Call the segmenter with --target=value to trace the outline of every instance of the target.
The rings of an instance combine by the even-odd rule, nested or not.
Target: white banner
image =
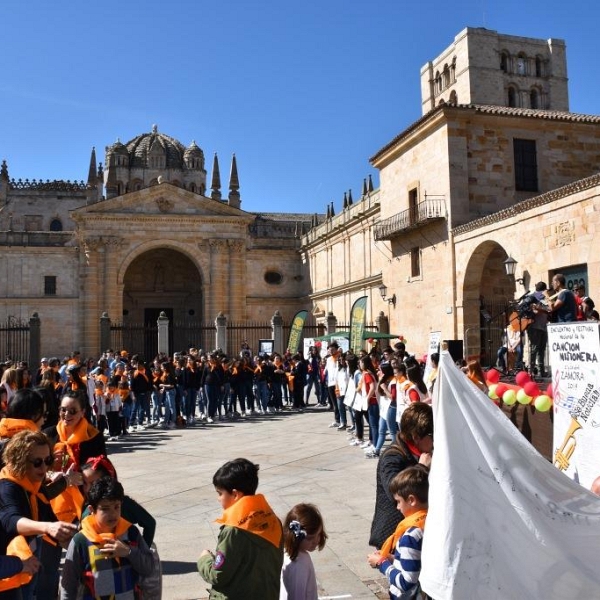
[[[598,598],[600,589],[600,569],[597,562],[600,549],[600,499],[567,477],[541,456],[485,394],[476,388],[454,364],[448,352],[442,352],[434,399],[434,435],[435,447],[430,475],[429,510],[425,528],[420,581],[424,591],[436,600],[563,600],[567,598]]]
[[[553,441],[553,457],[555,466],[588,489],[595,478],[600,474],[600,324],[593,322],[556,323],[548,326],[548,340],[550,364],[552,373],[554,404]]]
[[[433,368],[431,361],[431,354],[435,353],[440,351],[441,331],[437,331],[429,333],[429,339],[427,357],[423,378],[425,382],[428,382],[428,378]]]

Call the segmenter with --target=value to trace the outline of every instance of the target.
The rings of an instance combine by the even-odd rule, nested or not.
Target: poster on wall
[[[556,467],[588,489],[600,472],[600,324],[596,322],[555,323],[548,326],[548,342],[554,401],[553,444],[553,460]]]
[[[435,331],[429,333],[429,338],[427,354],[427,358],[423,378],[426,383],[433,368],[431,361],[431,355],[434,353],[439,353],[440,348],[441,336],[441,331]]]

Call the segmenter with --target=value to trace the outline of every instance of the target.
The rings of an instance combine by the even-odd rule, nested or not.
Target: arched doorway
[[[465,356],[469,358],[478,358],[484,367],[495,366],[497,351],[502,342],[502,333],[507,321],[510,304],[514,299],[515,289],[515,280],[506,274],[504,263],[509,254],[495,241],[485,241],[477,247],[470,258],[466,269],[463,290],[463,301]]]
[[[143,324],[147,333],[144,344],[145,354],[149,359],[153,353],[155,328],[159,314],[163,311],[170,320],[169,335],[169,347],[172,351],[187,349],[187,345],[196,343],[194,330],[200,328],[203,315],[203,286],[202,277],[197,267],[190,258],[178,251],[168,248],[157,248],[148,251],[135,258],[127,268],[123,281],[123,323]]]

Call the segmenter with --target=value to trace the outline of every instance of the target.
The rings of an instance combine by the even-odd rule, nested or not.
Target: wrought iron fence
[[[30,326],[28,321],[23,320],[10,316],[2,323],[0,323],[0,347],[2,354],[0,357],[3,361],[9,360],[15,362],[23,361],[30,362]]]
[[[270,322],[257,323],[247,322],[227,322],[227,336],[228,354],[233,355],[238,354],[241,348],[242,343],[246,342],[254,354],[258,353],[260,339],[272,339],[272,327]]]

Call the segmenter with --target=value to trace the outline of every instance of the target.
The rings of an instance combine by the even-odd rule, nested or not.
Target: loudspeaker
[[[447,344],[448,350],[454,362],[461,361],[463,360],[463,340],[443,340]]]

